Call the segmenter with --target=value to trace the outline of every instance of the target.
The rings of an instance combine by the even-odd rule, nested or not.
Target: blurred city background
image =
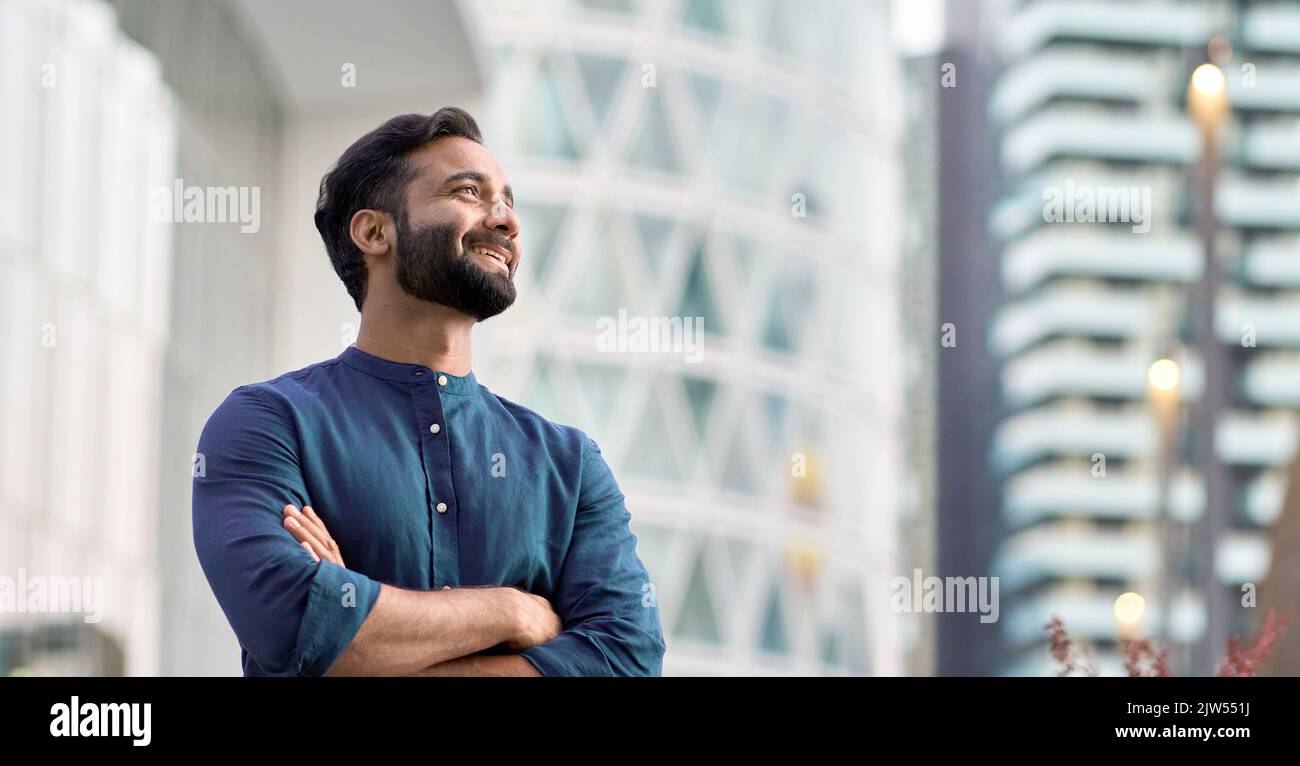
[[[1103,675],[1123,674],[1119,638],[1157,638],[1177,675],[1212,674],[1229,635],[1254,636],[1268,607],[1287,609],[1300,591],[1300,497],[1291,497],[1300,386],[1300,3],[1221,0],[226,0],[0,0],[0,579],[91,577],[103,581],[102,621],[0,606],[0,675],[238,675],[240,649],[198,566],[190,530],[194,446],[205,420],[231,389],[335,356],[355,339],[358,319],[311,222],[320,177],[351,142],[391,116],[457,104],[474,114],[516,189],[524,243],[517,305],[476,329],[474,374],[492,390],[595,437],[622,485],[665,623],[665,675],[1053,675],[1045,623],[1055,614],[1090,648]],[[598,349],[596,320],[620,315],[704,318],[701,358]],[[160,221],[156,191],[193,186],[255,190],[257,220]],[[997,582],[993,612],[922,595],[926,577]],[[1289,631],[1267,672],[1300,675],[1300,629]],[[1086,210],[1073,200],[1102,189],[1126,195]],[[1047,209],[1062,194],[1069,216],[1056,220]]]

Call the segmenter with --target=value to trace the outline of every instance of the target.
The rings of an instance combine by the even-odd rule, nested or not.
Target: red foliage
[[[1077,648],[1066,632],[1063,622],[1059,617],[1053,616],[1050,622],[1044,626],[1049,632],[1052,655],[1061,667],[1057,676],[1068,676],[1079,670],[1083,671],[1087,676],[1094,676],[1098,674],[1085,649]]]
[[[1235,636],[1228,638],[1227,655],[1218,668],[1217,675],[1222,677],[1253,676],[1266,662],[1290,622],[1290,612],[1281,618],[1271,608],[1266,615],[1264,624],[1255,640],[1248,645]],[[1086,650],[1078,647],[1069,636],[1061,619],[1054,615],[1044,627],[1049,633],[1050,651],[1059,667],[1057,676],[1068,676],[1080,670],[1090,676],[1098,675],[1096,668],[1091,663]],[[1120,643],[1126,672],[1131,677],[1166,677],[1171,675],[1166,661],[1167,651],[1157,651],[1151,639],[1122,639]]]
[[[1134,640],[1130,639],[1121,639],[1121,650],[1125,659],[1125,669],[1129,677],[1166,677],[1171,675],[1166,662],[1167,651],[1161,651],[1157,652],[1151,639]]]
[[[1291,613],[1279,618],[1273,610],[1268,611],[1262,629],[1254,642],[1249,647],[1235,636],[1229,637],[1227,655],[1219,666],[1217,675],[1221,677],[1252,677],[1267,660],[1290,621]]]

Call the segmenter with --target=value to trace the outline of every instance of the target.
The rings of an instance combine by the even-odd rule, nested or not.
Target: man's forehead
[[[481,144],[459,136],[449,136],[432,141],[411,153],[410,158],[421,166],[421,179],[426,183],[437,185],[452,175],[468,171],[480,173],[488,178],[496,187],[501,188],[509,184],[504,172],[493,156]]]

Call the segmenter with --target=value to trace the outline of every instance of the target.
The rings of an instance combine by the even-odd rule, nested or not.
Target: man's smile
[[[497,268],[498,268],[508,275],[510,274],[510,265],[511,259],[508,253],[501,248],[493,245],[477,244],[468,248],[469,252],[481,258],[489,261]]]

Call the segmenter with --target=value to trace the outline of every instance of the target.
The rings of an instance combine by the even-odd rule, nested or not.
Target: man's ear
[[[368,209],[357,210],[350,220],[349,233],[353,242],[364,255],[381,256],[391,252],[395,239],[395,225],[389,213]]]

